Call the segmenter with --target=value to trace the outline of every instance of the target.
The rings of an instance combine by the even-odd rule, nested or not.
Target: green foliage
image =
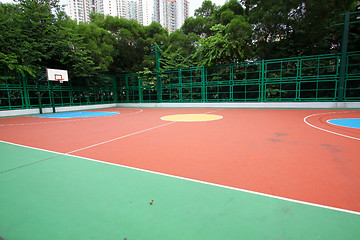
[[[0,4],[1,15],[0,20],[1,41],[0,52],[0,62],[11,70],[24,74],[29,74],[33,76],[42,69],[47,67],[52,68],[68,69],[70,73],[77,76],[86,75],[92,69],[94,64],[89,57],[89,51],[81,45],[80,37],[72,30],[76,25],[61,11],[57,1],[53,0],[20,0],[15,4]]]
[[[214,18],[216,22],[225,25],[231,22],[232,19],[236,16],[242,15],[244,14],[244,10],[240,3],[236,0],[229,0],[221,7],[216,11],[214,11]]]
[[[133,20],[92,13],[90,23],[77,23],[66,16],[59,5],[59,0],[19,0],[14,4],[0,4],[0,64],[13,71],[23,74],[33,75],[47,67],[52,68],[67,69],[74,85],[94,84],[99,74],[116,74],[142,71],[147,72],[155,69],[155,56],[151,50],[151,45],[162,43],[160,57],[162,69],[234,63],[254,59],[264,59],[328,53],[340,50],[342,29],[334,24],[343,22],[342,12],[355,10],[356,0],[229,0],[222,6],[217,6],[209,0],[205,0],[200,8],[196,10],[194,16],[186,19],[181,29],[170,34],[158,23],[154,22],[147,26],[143,26]],[[359,24],[350,25],[349,51],[359,50]]]
[[[204,17],[200,16],[196,18],[191,17],[185,20],[185,21],[181,28],[184,34],[188,34],[193,33],[197,35],[199,37],[203,37],[201,38],[207,37],[211,35],[211,31],[210,29],[214,24],[209,17]]]
[[[95,65],[94,70],[102,72],[107,72],[110,66],[113,62],[112,54],[114,50],[114,44],[115,40],[114,36],[104,29],[99,27],[96,25],[91,23],[89,24],[79,23],[75,28],[75,32],[82,37],[80,41],[82,46],[89,51],[90,56],[92,61]]]
[[[216,10],[217,12],[218,7],[209,0],[205,0],[202,4],[202,5],[199,9],[195,10],[195,18],[191,17],[187,19],[185,19],[185,21],[181,29],[185,34],[195,33],[198,37],[203,37],[201,38],[207,37],[211,35],[211,31],[210,29],[215,23],[213,20],[214,14]]]
[[[192,58],[196,49],[195,44],[198,39],[195,33],[191,33],[188,35],[184,34],[182,31],[178,30],[170,34],[169,39],[169,44],[166,50],[162,54],[161,62],[164,69],[169,68],[185,68],[193,66],[196,64]]]
[[[111,57],[107,63],[111,63],[108,68],[109,73],[137,72],[145,68],[152,68],[154,65],[153,55],[151,58],[150,49],[150,45],[155,42],[163,42],[167,41],[168,35],[167,31],[159,24],[154,22],[148,26],[143,26],[139,24],[134,20],[126,20],[128,19],[109,16],[104,16],[100,14],[93,14],[91,17],[91,23],[110,34],[106,37],[109,41],[107,45],[104,45],[105,49],[101,52],[106,54],[108,50]],[[100,42],[104,43],[104,38]],[[112,38],[110,41],[110,35]]]
[[[52,13],[52,10],[57,7],[57,1],[47,0],[36,0],[19,0],[17,5],[5,4],[0,4],[1,20],[1,26],[0,30],[2,35],[0,51],[2,53],[0,61],[6,64],[10,69],[14,69],[23,74],[27,73],[33,75],[38,70],[38,66],[50,59],[53,52],[53,48],[55,44],[54,40],[56,36],[55,17]]]
[[[200,16],[204,18],[208,17],[212,17],[216,9],[217,11],[218,7],[209,0],[204,0],[201,7],[200,8],[195,10],[195,14],[194,12],[195,17],[200,17]]]
[[[264,59],[307,55],[327,53],[335,50],[341,40],[341,31],[333,25],[343,21],[340,14],[345,12],[353,10],[353,4],[357,1],[351,0],[346,0],[342,1],[334,0],[284,0],[280,1],[276,0],[244,0],[243,3],[247,8],[246,12],[250,23],[254,26],[254,31],[256,34],[256,55],[260,58]]]
[[[243,16],[238,16],[232,19],[230,23],[225,26],[221,24],[218,24],[211,28],[214,34],[212,36],[205,38],[201,38],[198,43],[199,47],[195,53],[194,58],[198,60],[200,67],[205,65],[210,66],[216,64],[224,64],[235,63],[243,61],[250,56],[252,52],[251,48],[252,42],[252,28],[245,20]]]

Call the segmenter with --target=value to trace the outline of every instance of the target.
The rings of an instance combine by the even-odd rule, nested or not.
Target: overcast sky
[[[189,0],[190,4],[190,16],[192,16],[194,15],[194,11],[200,7],[201,7],[203,0]],[[220,6],[224,4],[226,0],[212,0],[213,3],[219,6],[220,4]],[[14,1],[12,0],[0,0],[0,2],[7,3],[11,3]],[[66,4],[67,0],[61,0],[59,1],[63,4]]]

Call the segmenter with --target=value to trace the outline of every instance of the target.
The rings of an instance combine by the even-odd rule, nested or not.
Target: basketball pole
[[[38,77],[37,79],[37,93],[38,97],[39,109],[39,113],[41,114],[43,113],[42,110],[41,96],[40,89],[40,82],[39,84],[40,79]]]
[[[344,22],[342,39],[341,46],[341,51],[340,70],[339,75],[338,94],[338,101],[342,102],[344,98],[345,94],[344,92],[345,82],[346,69],[347,63],[346,65],[347,57],[348,38],[349,32],[350,12],[346,12],[345,15]]]

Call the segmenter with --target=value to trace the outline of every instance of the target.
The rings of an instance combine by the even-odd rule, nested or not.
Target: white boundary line
[[[175,123],[176,122],[168,122],[168,123],[160,125],[143,130],[132,133],[115,138],[105,141],[98,143],[85,147],[68,152],[65,154],[69,154],[81,151],[87,149],[95,147],[101,145],[111,142],[121,139],[131,136],[141,133],[145,132],[162,127],[168,125]]]
[[[166,126],[172,124],[180,122],[178,121],[173,121],[163,124],[142,130],[132,133],[115,138],[105,141],[101,142],[85,147],[68,152],[65,154],[69,154],[77,152],[91,148],[101,145],[111,142],[121,139],[131,136],[136,135],[140,133],[146,132],[151,130]],[[214,110],[204,113],[205,114],[211,113],[214,112],[220,111],[223,109],[217,109],[219,110]],[[185,117],[184,119],[190,118],[193,116],[187,116],[189,117]]]
[[[308,202],[293,199],[284,197],[277,196],[249,190],[217,184],[189,178],[168,174],[138,168],[129,166],[112,163],[102,161],[94,159],[63,153],[42,149],[13,143],[0,140],[2,142],[8,144],[27,148],[47,152],[57,154],[63,156],[67,156],[81,159],[108,165],[129,169],[149,173],[173,178],[187,181],[199,183],[211,186],[223,188],[242,192],[256,195],[266,197],[282,200],[295,203],[316,207],[352,214],[360,216],[360,212],[344,209],[329,206]]]
[[[358,138],[342,134],[328,130],[321,128],[309,123],[307,120],[309,118],[315,116],[328,114],[341,113],[347,113],[356,112],[354,111],[347,111],[343,112],[332,112],[320,113],[309,115],[307,116],[303,119],[306,124],[312,127],[320,130],[323,131],[337,135],[348,138],[356,140],[360,140],[360,138]]]
[[[70,122],[80,121],[89,120],[93,120],[98,119],[104,117],[120,117],[129,115],[136,114],[143,112],[143,110],[141,109],[136,109],[141,111],[133,112],[134,113],[121,114],[119,111],[119,114],[112,115],[108,116],[103,116],[86,118],[76,119],[71,119],[55,121],[41,122],[26,123],[12,124],[4,124],[0,125],[0,127],[9,126],[16,126],[31,125],[42,124],[53,123]],[[24,116],[27,118],[30,116]]]

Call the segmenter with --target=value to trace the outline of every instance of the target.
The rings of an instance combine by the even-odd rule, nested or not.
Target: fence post
[[[23,93],[23,97],[25,102],[24,105],[25,103],[25,108],[30,108],[30,102],[29,91],[27,77],[25,76],[21,78],[22,80]]]
[[[183,99],[182,98],[182,70],[180,67],[179,72],[179,82],[178,80],[179,88],[179,100],[181,103]],[[171,99],[170,100],[171,102]]]
[[[118,98],[117,83],[117,76],[112,76],[112,80],[113,84],[112,89],[114,98],[113,96],[113,103],[117,103],[118,102]]]
[[[126,102],[129,102],[130,100],[129,96],[130,92],[129,89],[129,85],[128,81],[129,75],[125,75],[125,84],[126,88],[125,90],[126,98]]]
[[[230,67],[230,82],[229,86],[230,84],[229,88],[230,94],[229,99],[232,103],[233,100],[234,92],[233,93],[234,81],[234,65],[233,63]]]
[[[142,93],[143,89],[142,84],[142,79],[140,74],[137,74],[138,84],[138,89],[139,95],[138,93],[139,99],[139,103],[142,103],[143,101],[143,91]]]
[[[260,100],[262,103],[265,99],[266,95],[266,88],[264,83],[265,77],[265,60],[262,60],[261,63],[261,70],[260,74],[261,80],[260,78],[261,82],[260,83],[261,85],[259,91],[260,89]]]
[[[206,102],[207,101],[206,96],[206,74],[207,72],[205,67],[204,65],[201,69],[201,94],[202,102]]]
[[[75,105],[74,104],[73,88],[73,87],[74,86],[70,85],[70,89],[67,91],[69,91],[70,105],[71,106]]]
[[[348,40],[349,28],[350,16],[350,12],[346,12],[345,15],[343,32],[341,48],[341,56],[340,67],[339,80],[338,97],[338,101],[340,101],[340,102],[344,100],[344,96],[345,76],[347,61],[346,63],[347,57],[347,52]]]

